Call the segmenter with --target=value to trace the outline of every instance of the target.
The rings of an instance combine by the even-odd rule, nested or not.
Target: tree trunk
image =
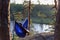
[[[9,4],[10,0],[0,0],[0,40],[10,40],[9,28],[9,24],[8,26],[10,20],[9,16],[9,12],[10,8],[9,10]],[[8,20],[8,18],[9,18],[9,19]]]
[[[56,21],[55,32],[55,36],[54,40],[60,40],[60,0],[58,0],[57,11],[56,17]]]

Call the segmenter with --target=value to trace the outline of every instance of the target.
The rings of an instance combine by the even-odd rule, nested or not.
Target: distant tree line
[[[35,7],[32,7],[31,13],[30,16],[32,20],[32,22],[37,23],[38,23],[45,24],[43,23],[48,24],[53,24],[55,21],[55,9],[50,9],[55,5],[35,5],[31,4]],[[16,15],[17,15],[18,12],[20,12],[20,15],[24,16],[21,14],[23,14],[22,11],[23,13],[23,8],[24,8],[22,4],[16,4],[12,3],[11,6],[11,12],[10,10],[11,16],[11,20],[13,20],[13,18],[12,13]],[[25,15],[27,18],[28,13],[27,15],[28,11],[25,11]],[[16,16],[16,18],[17,18],[17,17]],[[19,16],[19,18],[20,18],[20,17]],[[22,18],[23,18],[23,17],[22,16]]]

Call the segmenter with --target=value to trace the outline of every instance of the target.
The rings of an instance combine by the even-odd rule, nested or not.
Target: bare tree
[[[60,0],[58,0],[57,11],[56,17],[56,21],[55,32],[55,36],[54,40],[60,40]]]
[[[10,40],[9,28],[9,24],[8,26],[10,20],[9,13],[10,8],[9,10],[9,4],[10,0],[0,0],[0,40]]]

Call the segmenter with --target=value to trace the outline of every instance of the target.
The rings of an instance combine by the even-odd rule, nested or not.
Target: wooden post
[[[9,14],[10,16],[9,12],[10,14],[9,10],[10,11],[9,7],[10,9],[9,4],[10,0],[0,0],[0,40],[10,40],[9,27],[9,22],[10,24],[9,20],[10,22],[10,17]]]
[[[60,40],[60,0],[58,0],[57,11],[56,17],[56,21],[55,32],[55,36],[54,40]]]

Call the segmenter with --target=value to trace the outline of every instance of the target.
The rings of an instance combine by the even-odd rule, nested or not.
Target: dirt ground
[[[41,34],[36,34],[32,36],[27,36],[24,38],[19,38],[19,40],[54,40],[54,36],[53,33],[39,33]]]

